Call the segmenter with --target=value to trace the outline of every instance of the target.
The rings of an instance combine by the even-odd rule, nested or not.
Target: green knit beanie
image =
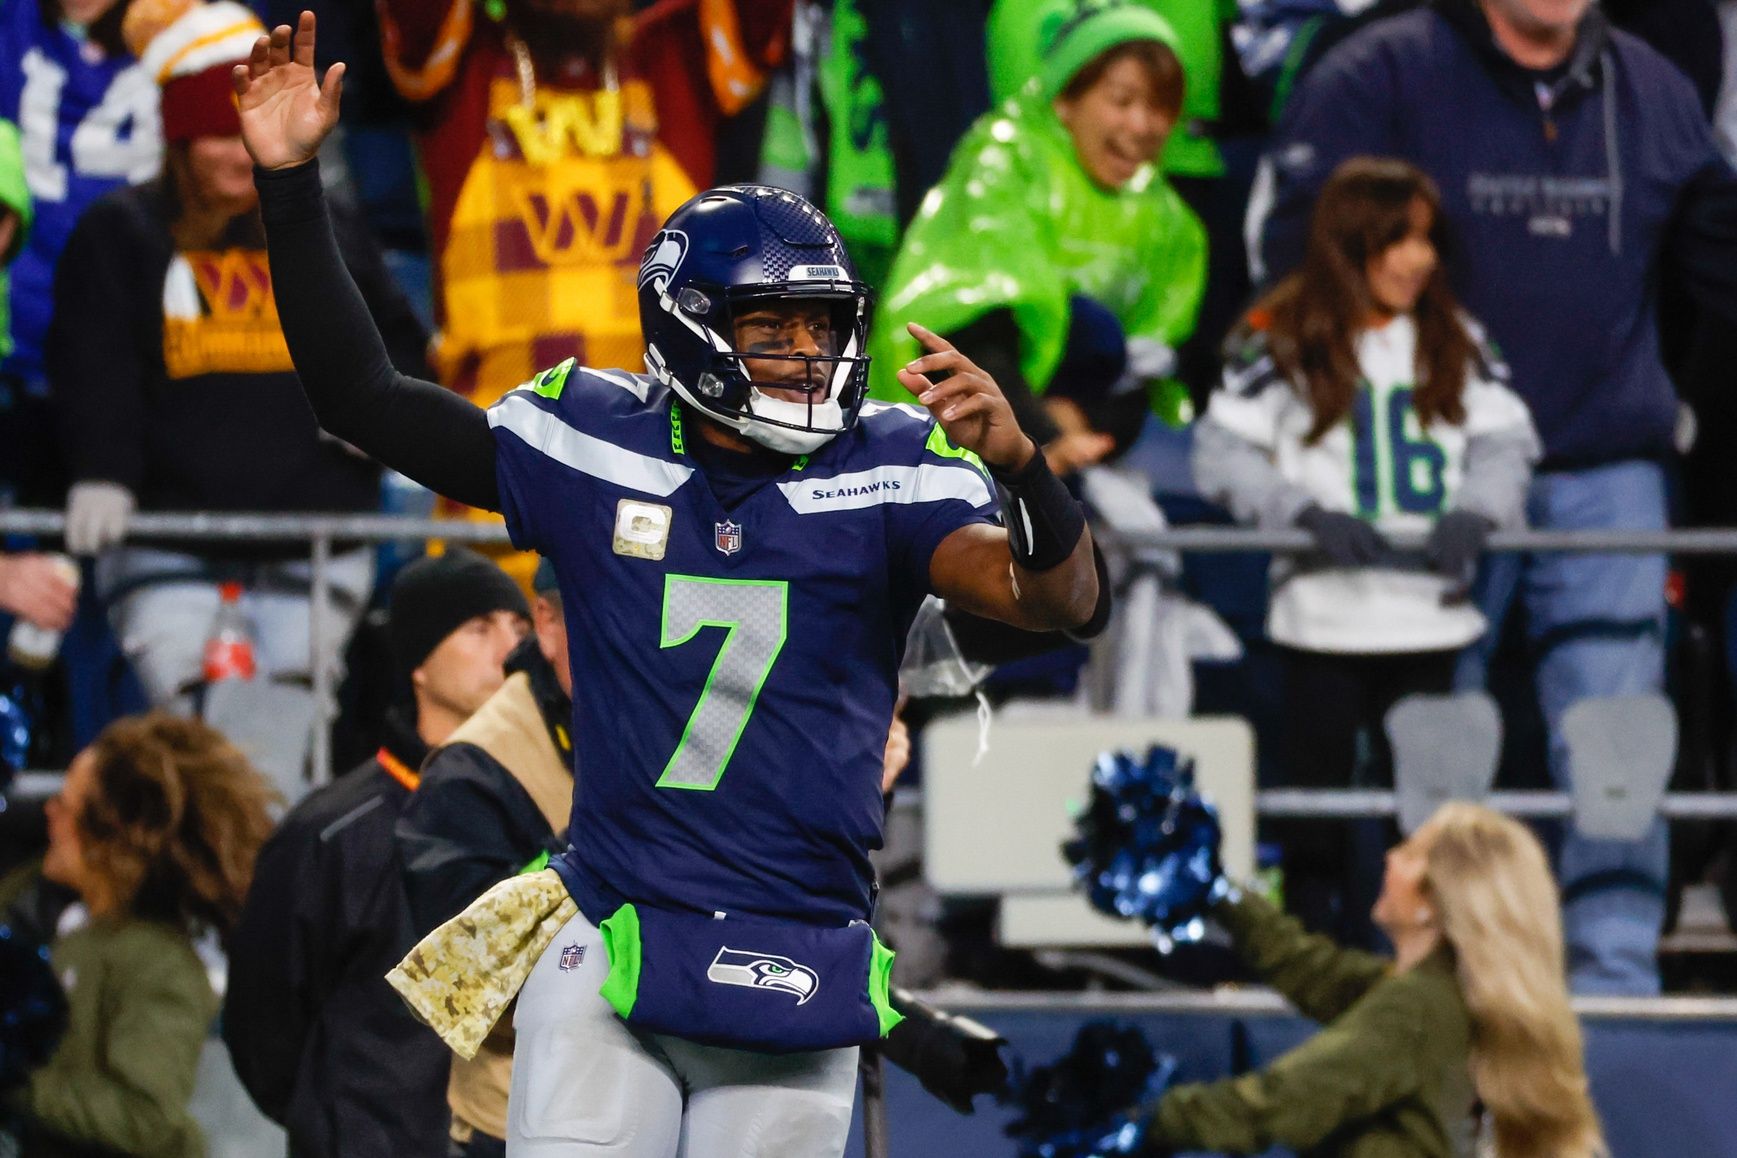
[[[1079,0],[1071,11],[1047,15],[1040,30],[1042,62],[1039,74],[1045,100],[1053,100],[1082,69],[1103,53],[1123,43],[1153,39],[1175,51],[1179,40],[1168,22],[1152,10],[1117,0]]]

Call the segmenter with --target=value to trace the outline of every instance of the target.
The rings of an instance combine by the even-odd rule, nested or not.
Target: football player
[[[926,593],[1027,630],[1092,630],[1107,618],[1108,602],[1082,512],[1017,425],[996,383],[942,339],[913,324],[927,352],[898,374],[926,408],[864,403],[869,300],[830,221],[798,196],[762,185],[711,189],[676,211],[652,240],[636,273],[648,374],[582,367],[570,358],[484,409],[393,370],[332,242],[314,154],[337,119],[342,64],[315,80],[313,15],[262,38],[234,78],[246,139],[256,163],[280,317],[303,384],[324,429],[456,501],[503,512],[515,544],[552,560],[569,620],[578,778],[566,852],[551,863],[579,910],[537,961],[518,997],[508,1148],[513,1155],[773,1156],[842,1154],[854,1095],[857,1044],[877,1034],[845,1026],[870,1005],[862,990],[874,890],[868,852],[880,843],[882,763],[905,633]],[[887,1029],[885,953],[876,943],[867,989]],[[660,963],[695,951],[706,959],[660,994]]]

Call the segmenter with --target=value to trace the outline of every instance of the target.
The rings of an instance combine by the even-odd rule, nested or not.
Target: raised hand
[[[913,322],[906,328],[928,352],[897,372],[897,379],[929,409],[954,445],[977,453],[987,465],[1010,471],[1021,469],[1036,451],[1035,445],[1020,428],[1010,406],[994,379],[942,337]]]
[[[282,24],[255,42],[249,61],[232,69],[244,142],[257,165],[268,170],[301,165],[315,156],[320,145],[337,122],[345,64],[337,63],[328,69],[322,86],[314,74],[315,18],[311,11],[302,11],[296,30]]]

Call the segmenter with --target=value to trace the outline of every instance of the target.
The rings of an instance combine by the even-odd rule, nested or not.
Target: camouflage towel
[[[460,1056],[470,1060],[522,986],[540,955],[578,910],[557,873],[550,869],[513,877],[494,886],[461,913],[426,936],[385,978],[415,1012]]]

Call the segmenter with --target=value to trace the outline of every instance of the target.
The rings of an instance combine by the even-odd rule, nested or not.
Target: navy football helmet
[[[809,453],[855,424],[867,386],[870,290],[857,281],[841,238],[827,217],[801,196],[769,186],[736,184],[702,192],[673,213],[648,246],[638,274],[639,305],[648,372],[705,415],[769,448],[795,454]],[[737,349],[735,321],[758,309],[787,303],[822,304],[829,320],[831,340],[817,344],[818,354],[746,352]],[[773,398],[755,387],[746,364],[746,360],[800,362],[802,367],[777,386],[807,395],[803,402]]]

